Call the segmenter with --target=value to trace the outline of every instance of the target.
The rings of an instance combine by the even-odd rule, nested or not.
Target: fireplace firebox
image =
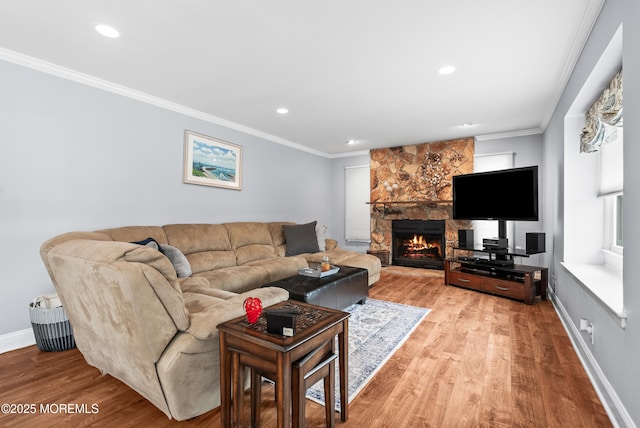
[[[443,269],[445,256],[445,220],[392,220],[392,264],[402,266],[427,268],[436,269]]]

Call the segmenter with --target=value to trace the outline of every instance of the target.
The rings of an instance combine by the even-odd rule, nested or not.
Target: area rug
[[[348,397],[350,403],[355,397],[404,342],[430,311],[430,309],[422,308],[384,301],[371,299],[367,299],[366,305],[355,304],[344,310],[352,314],[349,319]],[[320,381],[307,390],[307,398],[324,405],[324,394],[323,381]],[[336,362],[336,410],[340,410],[339,380],[338,365]]]

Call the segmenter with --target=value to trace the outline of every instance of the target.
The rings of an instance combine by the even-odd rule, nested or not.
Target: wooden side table
[[[241,416],[244,387],[244,368],[248,367],[276,374],[275,382],[277,409],[277,427],[291,427],[292,385],[292,367],[294,363],[338,336],[341,413],[341,421],[348,421],[348,323],[349,313],[299,302],[287,301],[268,308],[269,310],[282,309],[297,311],[296,333],[292,338],[266,333],[266,320],[263,315],[255,325],[249,324],[243,316],[216,326],[220,332],[220,362],[221,414],[223,427],[241,426]]]

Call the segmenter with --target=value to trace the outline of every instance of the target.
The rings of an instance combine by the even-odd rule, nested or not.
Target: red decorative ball
[[[245,300],[243,304],[244,310],[247,315],[247,319],[249,323],[254,324],[257,322],[262,312],[262,301],[258,298],[250,297]]]

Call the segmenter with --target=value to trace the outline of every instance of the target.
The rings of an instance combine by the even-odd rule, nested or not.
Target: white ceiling
[[[364,150],[471,136],[539,133],[545,128],[604,0],[330,0],[320,1],[284,0],[108,0],[19,0],[0,3],[0,58],[47,70],[63,67],[69,77],[100,85],[131,96],[175,108],[285,144],[299,146],[329,156]],[[104,22],[120,30],[119,39],[108,39],[95,32],[94,25]],[[444,77],[437,73],[443,65],[455,65],[456,72]],[[281,105],[291,110],[285,117],[275,112]],[[344,144],[350,138],[360,141],[355,145]],[[464,123],[473,123],[473,127],[460,127]]]

